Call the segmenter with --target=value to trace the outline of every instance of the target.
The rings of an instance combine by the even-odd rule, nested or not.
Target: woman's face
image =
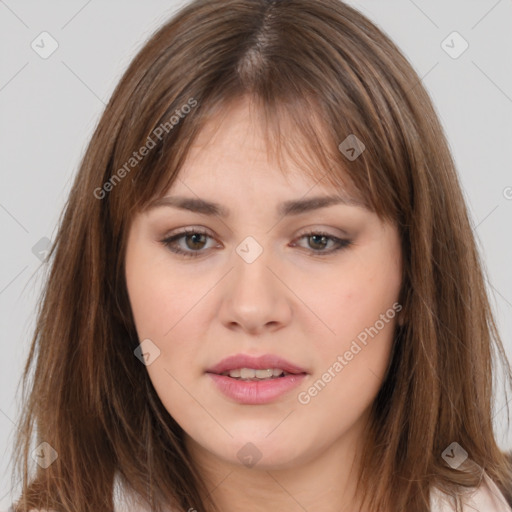
[[[225,121],[212,120],[195,144],[178,178],[163,200],[135,218],[130,228],[126,258],[127,287],[147,371],[164,406],[184,430],[195,449],[226,462],[264,468],[286,468],[314,458],[328,449],[354,450],[387,369],[397,317],[401,274],[400,240],[396,228],[380,222],[377,215],[356,204],[341,203],[317,208],[289,208],[286,213],[282,205],[335,195],[335,191],[309,179],[289,161],[289,178],[267,161],[263,139],[244,102],[233,106]],[[232,359],[220,368],[221,361],[234,356],[269,357],[259,361]],[[208,129],[218,128],[218,135],[209,141]],[[198,201],[218,203],[217,212]],[[338,197],[349,197],[346,192],[337,191]],[[232,368],[231,376],[218,375]]]

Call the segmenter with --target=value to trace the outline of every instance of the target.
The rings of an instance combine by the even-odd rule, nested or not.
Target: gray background
[[[113,89],[135,53],[147,39],[182,3],[173,1],[83,1],[0,0],[0,136],[2,155],[0,199],[0,232],[2,243],[0,258],[0,320],[1,324],[0,397],[0,511],[12,501],[9,460],[18,407],[15,393],[29,345],[43,272],[39,256],[45,252],[45,239],[53,239],[58,219],[85,147]],[[448,137],[458,167],[474,228],[488,275],[488,286],[508,355],[512,360],[512,245],[511,241],[512,195],[512,0],[415,0],[349,1],[376,23],[395,41],[412,63],[433,99]],[[512,450],[512,435],[506,429],[505,396],[500,390],[496,398],[495,423],[500,447]],[[451,58],[441,44],[453,31],[458,31],[470,46],[459,58]],[[32,41],[42,46],[39,35],[46,30],[58,43],[58,49],[45,60],[31,46]],[[445,44],[453,54],[462,48],[461,41],[451,37]],[[50,40],[45,39],[45,49],[50,48]]]

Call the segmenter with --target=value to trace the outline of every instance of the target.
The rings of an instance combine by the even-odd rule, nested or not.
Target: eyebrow
[[[306,199],[291,200],[283,202],[278,206],[277,213],[278,216],[286,216],[297,215],[327,207],[340,204],[359,207],[365,209],[369,209],[366,205],[359,201],[351,197],[335,195],[336,196],[319,196]],[[182,196],[168,196],[154,200],[148,205],[147,210],[149,210],[160,207],[172,207],[197,213],[210,216],[217,216],[225,218],[230,217],[231,213],[228,208],[220,204],[202,199]]]

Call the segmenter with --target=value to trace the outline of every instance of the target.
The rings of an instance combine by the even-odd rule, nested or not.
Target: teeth
[[[234,369],[227,372],[223,372],[222,375],[229,376],[233,378],[237,378],[247,380],[252,379],[256,380],[260,379],[262,380],[279,377],[283,374],[288,375],[290,374],[278,368],[271,369],[261,369],[241,368],[239,369]]]
[[[240,375],[242,379],[246,379],[255,378],[256,374],[256,370],[251,369],[247,368],[242,368],[240,371],[241,375]]]
[[[256,377],[261,379],[264,378],[268,378],[273,376],[273,370],[271,369],[259,369],[255,371],[255,375]]]

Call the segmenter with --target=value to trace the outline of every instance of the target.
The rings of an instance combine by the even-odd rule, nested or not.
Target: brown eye
[[[197,250],[202,249],[205,242],[206,235],[199,233],[194,233],[196,234],[189,235],[185,235],[184,239],[187,246],[189,248],[193,250]],[[191,243],[186,243],[189,242]]]
[[[307,239],[307,245],[306,250],[311,249],[309,252],[316,256],[317,255],[322,256],[334,253],[351,245],[353,241],[341,239],[327,233],[314,232],[302,234],[298,240]],[[326,250],[329,244],[331,241],[331,248]]]
[[[173,235],[161,241],[163,245],[173,252],[188,257],[196,257],[207,251],[203,251],[207,242],[208,238],[212,238],[208,233],[197,230],[189,230]],[[178,242],[184,240],[184,246]]]
[[[311,235],[307,237],[309,239],[310,245],[314,250],[320,250],[325,249],[325,248],[328,243],[329,239],[330,238],[323,235],[322,235],[314,234],[316,235]]]
[[[191,229],[173,235],[161,241],[161,243],[174,253],[182,255],[186,257],[196,257],[200,256],[206,252],[208,239],[214,239],[207,233],[199,230]],[[353,241],[340,239],[327,233],[315,232],[310,232],[302,235],[298,240],[308,239],[307,247],[303,248],[314,256],[327,256],[347,247],[351,245]],[[329,245],[331,243],[331,248],[327,249]]]

